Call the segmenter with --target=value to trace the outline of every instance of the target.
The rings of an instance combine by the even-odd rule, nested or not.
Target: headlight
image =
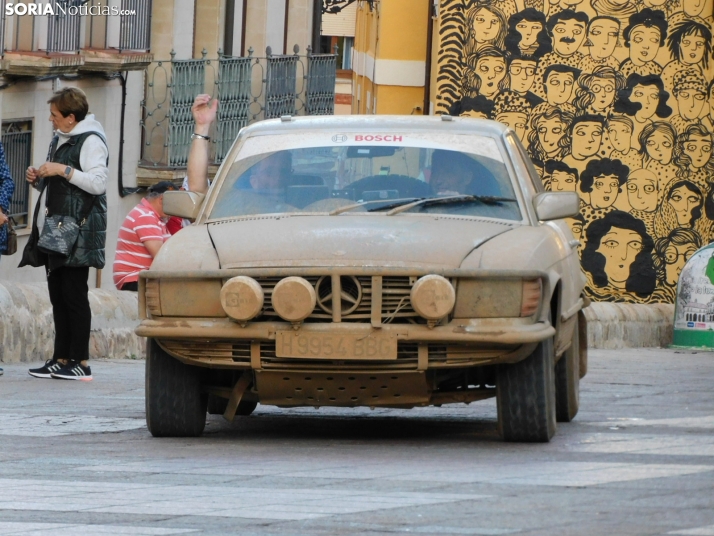
[[[228,316],[238,321],[243,322],[250,320],[259,314],[263,307],[264,299],[264,293],[259,283],[252,278],[245,276],[237,276],[227,281],[221,289],[220,294],[221,305]]]
[[[411,290],[410,297],[412,306],[419,315],[428,320],[438,320],[446,316],[453,310],[455,301],[455,291],[451,283],[445,278],[441,276],[432,274],[422,277],[416,281]]]
[[[149,301],[149,281],[156,281],[159,290],[160,304],[159,316],[192,317],[225,317],[226,315],[221,305],[220,297],[221,281],[217,279],[163,279],[159,280],[147,280],[147,305]]]
[[[530,280],[522,280],[518,279],[506,280],[471,279],[459,279],[458,288],[454,310],[454,318],[507,318],[531,316],[537,312],[540,305],[542,288],[540,279]]]
[[[300,322],[309,316],[315,308],[316,302],[316,294],[312,285],[305,278],[291,276],[283,279],[274,287],[271,298],[272,307],[278,315],[285,320],[291,322]]]

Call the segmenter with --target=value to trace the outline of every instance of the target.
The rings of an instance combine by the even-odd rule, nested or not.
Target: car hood
[[[264,267],[326,266],[435,267],[458,268],[470,252],[491,238],[519,226],[519,222],[495,222],[461,217],[437,216],[394,216],[376,215],[302,216],[283,215],[279,216],[257,216],[253,218],[210,223],[208,229],[222,268]]]

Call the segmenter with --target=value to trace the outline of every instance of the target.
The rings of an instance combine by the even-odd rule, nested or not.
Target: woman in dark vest
[[[81,225],[78,239],[69,256],[47,255],[45,262],[49,292],[55,326],[54,355],[42,367],[28,371],[33,377],[81,380],[92,380],[91,370],[88,364],[91,321],[91,311],[88,298],[88,279],[90,266],[101,270],[105,263],[105,240],[107,221],[106,185],[108,178],[108,151],[104,130],[93,114],[88,114],[88,104],[85,93],[76,88],[64,88],[54,94],[50,101],[50,116],[55,132],[48,160],[38,168],[28,167],[26,174],[27,180],[42,192],[46,215],[65,215],[74,217]],[[36,223],[41,230],[44,219],[43,213]]]

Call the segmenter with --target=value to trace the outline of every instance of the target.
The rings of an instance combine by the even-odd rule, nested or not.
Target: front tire
[[[201,392],[200,369],[184,364],[169,355],[152,339],[148,339],[145,382],[146,420],[149,431],[155,437],[193,437],[200,436],[205,428],[207,404],[207,396]]]
[[[576,322],[573,333],[571,345],[562,356],[555,366],[556,413],[556,418],[558,422],[570,422],[577,415],[579,407],[580,354],[579,333],[579,327]]]
[[[541,342],[529,357],[517,363],[502,365],[498,368],[497,379],[497,397],[499,430],[504,440],[514,442],[548,442],[556,431],[556,412],[554,376],[554,355],[552,338]]]

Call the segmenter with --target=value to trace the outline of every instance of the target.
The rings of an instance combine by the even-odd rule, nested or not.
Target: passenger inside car
[[[485,166],[462,153],[443,150],[435,150],[432,155],[432,160],[430,184],[436,195],[468,195],[491,196],[502,196],[501,190],[492,173]]]

